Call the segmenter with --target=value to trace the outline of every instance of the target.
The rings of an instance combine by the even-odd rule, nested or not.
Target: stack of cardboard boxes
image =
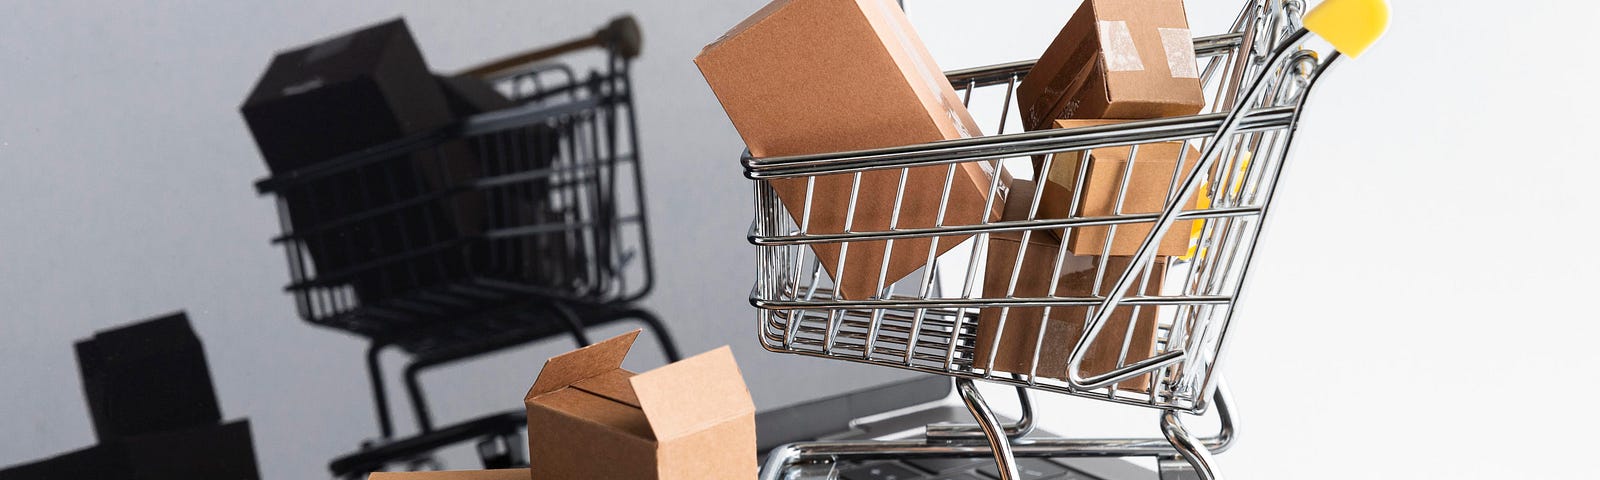
[[[754,157],[770,157],[908,145],[982,134],[898,8],[891,0],[778,0],[767,6],[706,47],[695,61]],[[1042,186],[987,169],[984,162],[960,163],[944,199],[946,167],[912,167],[902,180],[899,170],[869,171],[856,178],[849,174],[776,180],[771,184],[793,218],[810,233],[840,233],[1028,219],[1035,188],[1041,196],[1036,218],[1090,217],[1161,211],[1172,187],[1175,171],[1198,160],[1198,153],[1183,141],[1075,153],[1035,158],[1033,176]],[[1182,0],[1086,0],[1016,90],[1017,108],[1028,130],[1106,125],[1128,120],[1196,114],[1205,104]],[[993,234],[989,243],[985,297],[1104,296],[1152,227],[1149,223],[1087,227],[1030,234],[1024,249],[1022,234]],[[966,238],[942,238],[932,253],[930,239],[900,240],[888,249],[883,242],[823,243],[811,247],[843,299],[879,297],[884,289]],[[993,370],[1028,373],[1044,309],[1022,308],[982,311],[977,357],[979,368],[988,368],[992,347],[998,345]],[[1154,347],[1157,308],[1130,308],[1116,313],[1107,331],[1132,331],[1125,358],[1118,358],[1126,335],[1104,335],[1092,347],[1085,374],[1099,373],[1147,357]],[[1089,308],[1053,308],[1037,374],[1064,379],[1067,353],[1080,336]],[[1193,222],[1182,222],[1161,239],[1157,259],[1147,266],[1143,294],[1159,294],[1166,257],[1187,253]],[[1055,269],[1058,248],[1067,249],[1062,269]],[[945,217],[937,218],[941,201],[948,201]],[[1128,380],[1126,389],[1146,379]],[[845,248],[849,259],[837,261]]]
[[[1101,126],[1131,120],[1196,114],[1206,106],[1182,0],[1085,0],[1017,88],[1017,104],[1028,130]],[[1034,158],[1035,178],[1042,183],[1037,218],[1059,219],[1159,212],[1199,153],[1182,141],[1066,153]],[[1040,297],[1049,295],[1052,281],[1057,285],[1054,295],[1068,297],[1106,296],[1153,227],[1152,223],[1071,228],[1061,239],[1061,231],[1035,231],[1027,248],[1004,238],[989,244],[985,291],[988,296]],[[1067,359],[1093,312],[1088,307],[1054,307],[1040,342],[1043,308],[988,309],[982,312],[975,364],[981,368],[1067,379]],[[1155,347],[1158,307],[1123,305],[1111,315],[1102,333],[1089,346],[1081,375],[1100,374],[1149,357]],[[1188,252],[1194,222],[1178,222],[1159,240],[1155,260],[1141,266],[1128,296],[1160,295],[1168,260]],[[1014,186],[1007,204],[1009,219],[1026,220],[1036,185]],[[1148,376],[1138,376],[1117,384],[1122,389],[1147,390]],[[1054,269],[1060,248],[1067,250],[1059,270]],[[1013,269],[1022,272],[1011,284]],[[1193,198],[1185,208],[1195,208]]]

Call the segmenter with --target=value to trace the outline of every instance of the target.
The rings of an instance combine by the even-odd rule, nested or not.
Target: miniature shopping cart
[[[912,440],[796,443],[770,453],[761,474],[763,479],[795,478],[785,472],[798,465],[842,460],[944,456],[994,456],[1007,480],[1017,478],[1015,456],[1153,456],[1161,459],[1162,477],[1186,468],[1201,478],[1215,478],[1210,454],[1227,448],[1235,436],[1226,390],[1215,368],[1273,197],[1283,175],[1292,139],[1312,85],[1345,54],[1359,54],[1387,25],[1387,7],[1379,0],[1328,0],[1303,18],[1300,0],[1250,0],[1227,34],[1194,39],[1210,113],[1091,127],[1005,134],[1003,109],[999,135],[867,151],[743,160],[748,177],[756,181],[756,213],[749,239],[759,248],[759,275],[750,300],[759,310],[759,339],[770,351],[850,361],[955,377],[959,393],[978,425],[929,425],[925,437]],[[1026,218],[976,224],[905,228],[808,232],[808,218],[793,218],[781,204],[771,182],[831,175],[854,176],[857,186],[864,172],[898,171],[902,182],[915,167],[953,171],[964,162],[986,162],[998,172],[1004,159],[1041,158],[1046,172],[1054,161],[1079,170],[1077,192],[1083,191],[1091,151],[1116,147],[1130,151],[1116,193],[1116,210],[1102,216],[1073,212],[1065,218],[1039,218],[1041,194],[1036,190]],[[984,255],[994,234],[1021,234],[1016,263],[987,264],[1015,287],[1022,262],[1043,262],[1060,275],[1067,250],[1029,256],[1029,236],[1069,237],[1075,228],[1105,230],[1106,254],[1117,232],[1137,231],[1142,241],[1130,260],[1111,266],[1107,255],[1090,256],[1097,287],[1081,296],[1018,295],[1006,288],[984,290]],[[1028,395],[1033,389],[1159,409],[1164,438],[1104,439],[1030,438],[1034,417]],[[879,281],[878,295],[856,301],[837,296],[810,246],[832,244],[840,257],[867,247],[887,251],[896,239],[966,244],[968,256],[929,254],[921,270],[902,280]],[[1149,213],[1121,211],[1140,146],[1179,141],[1196,148],[1198,159],[1180,158],[1168,184],[1165,207]],[[948,72],[950,83],[970,100],[975,92],[1003,90],[1005,106],[1032,61]],[[1003,425],[975,389],[975,379],[1017,387],[1022,407],[1020,421]],[[1047,323],[1074,323],[1079,333],[1058,347],[1070,352],[1063,365],[1041,365]],[[1132,345],[1134,321],[1112,321],[1116,313],[1154,309],[1153,344],[1145,351]],[[1203,414],[1215,404],[1223,425],[1219,435],[1200,439],[1186,430],[1178,414]],[[1045,310],[1044,320],[1021,341],[1006,341],[1006,317],[1028,308]],[[1191,233],[1189,254],[1155,260],[1159,241],[1172,230]],[[1092,345],[1120,345],[1115,366],[1091,372],[1085,363]],[[1031,358],[1025,369],[995,369],[995,350],[1020,347]],[[996,177],[988,201],[1004,203]],[[1312,48],[1313,31],[1334,48]],[[1085,312],[1076,317],[1048,315],[1051,309]],[[950,174],[946,174],[942,202],[950,199]],[[805,208],[791,210],[810,213],[811,189],[807,187]],[[985,326],[998,333],[978,344]],[[1039,373],[1065,367],[1059,379]],[[1149,284],[1159,270],[1162,285]]]
[[[288,286],[303,320],[370,339],[366,357],[381,437],[358,452],[335,459],[329,467],[337,477],[357,477],[391,463],[427,463],[431,451],[444,445],[484,438],[478,449],[488,468],[525,464],[516,432],[525,424],[521,409],[435,428],[417,376],[425,369],[554,336],[571,334],[580,346],[588,344],[584,329],[613,321],[635,320],[651,328],[670,362],[679,356],[665,328],[652,313],[633,304],[651,290],[654,278],[629,66],[639,51],[639,32],[632,18],[623,15],[590,37],[487,63],[463,74],[506,97],[506,105],[469,115],[452,124],[259,181],[258,191],[276,197],[283,233],[272,241],[285,247],[292,281]],[[419,434],[396,439],[379,354],[392,346],[411,356],[403,376]],[[554,57],[588,47],[603,47],[604,53],[578,69],[582,58]]]

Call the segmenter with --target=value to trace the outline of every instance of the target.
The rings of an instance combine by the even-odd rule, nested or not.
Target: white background
[[[887,373],[766,354],[756,346],[747,296],[754,250],[745,243],[750,189],[735,162],[742,145],[689,61],[701,46],[760,6],[761,0],[552,2],[542,1],[398,3],[17,2],[0,10],[0,259],[0,465],[29,460],[92,444],[70,343],[99,329],[177,309],[188,309],[205,344],[226,417],[252,419],[262,474],[271,479],[325,477],[325,461],[374,433],[358,339],[308,326],[294,317],[281,251],[267,244],[277,225],[272,203],[255,195],[249,183],[266,173],[235,110],[273,51],[404,13],[432,66],[445,71],[510,51],[587,33],[617,12],[634,11],[643,25],[647,45],[635,71],[661,286],[647,304],[670,321],[687,353],[732,344],[760,406],[769,407],[815,392],[869,384]],[[1391,33],[1367,55],[1330,72],[1312,101],[1237,323],[1226,368],[1245,419],[1242,442],[1219,461],[1233,478],[1565,478],[1585,475],[1584,452],[1592,448],[1592,344],[1600,334],[1592,296],[1600,267],[1593,250],[1597,158],[1592,24],[1600,8],[1589,2],[1398,1]],[[1078,2],[908,0],[913,22],[945,70],[1033,57],[1051,39]],[[542,359],[569,346],[553,341],[426,376],[440,423],[515,407]],[[1154,412],[1063,399],[1049,414],[1063,434],[1155,434]],[[1218,32],[1237,10],[1235,1],[1189,1],[1190,22],[1198,34]],[[660,356],[643,346],[628,365],[649,369]]]

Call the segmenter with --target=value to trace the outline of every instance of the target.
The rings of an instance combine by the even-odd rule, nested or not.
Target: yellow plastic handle
[[[1339,51],[1353,58],[1358,57],[1385,32],[1389,24],[1390,10],[1386,0],[1324,0],[1303,17],[1303,24],[1306,29],[1326,39]]]

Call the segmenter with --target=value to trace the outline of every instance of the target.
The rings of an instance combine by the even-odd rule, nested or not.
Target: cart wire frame
[[[955,377],[960,395],[978,421],[978,426],[928,426],[927,439],[895,442],[828,442],[787,445],[771,452],[761,478],[777,479],[789,464],[843,459],[949,455],[995,455],[1003,473],[1015,478],[1015,455],[1152,455],[1175,461],[1162,463],[1191,468],[1202,478],[1215,478],[1209,453],[1224,450],[1236,435],[1226,393],[1214,371],[1238,299],[1309,91],[1326,70],[1343,56],[1337,50],[1306,47],[1310,34],[1299,24],[1305,4],[1298,0],[1248,0],[1229,33],[1193,40],[1209,113],[1090,127],[1006,134],[1005,125],[1016,86],[1032,65],[1031,60],[945,73],[969,103],[976,91],[1004,90],[997,135],[872,150],[775,158],[741,158],[755,186],[755,215],[748,238],[758,249],[758,278],[749,299],[758,310],[758,338],[768,351],[863,363]],[[1076,159],[1077,183],[1067,218],[1039,218],[1042,181],[1038,181],[1027,219],[946,225],[943,217],[958,164],[983,161],[999,173],[1003,159],[1043,157],[1043,169]],[[1162,439],[1039,439],[1026,437],[1032,426],[1030,388],[1162,410]],[[899,171],[895,215],[887,229],[853,229],[848,216],[842,231],[811,231],[809,223],[816,177],[852,175],[848,212],[854,213],[863,173]],[[1106,231],[1099,255],[1092,256],[1094,287],[1087,295],[1059,296],[1057,288],[1069,248],[1033,262],[1054,262],[1050,293],[1028,297],[1013,294],[1032,235],[1052,235],[1064,240],[1087,227]],[[1164,142],[1183,142],[1162,209],[1142,212],[1124,211],[1138,148]],[[851,248],[883,248],[875,297],[848,300],[835,293],[827,272],[808,246],[837,245],[840,269]],[[931,227],[898,227],[898,212],[911,168],[946,168],[938,218]],[[1077,212],[1094,149],[1126,147],[1111,214],[1088,215]],[[1034,348],[1026,373],[994,368],[1009,312],[1018,308],[1044,309],[1042,321],[1023,339]],[[983,291],[981,267],[991,234],[1017,232],[1023,236],[1014,263],[987,266],[1011,271],[1006,292]],[[1082,322],[1061,379],[1040,375],[1040,354],[1050,321]],[[972,384],[974,379],[1015,386],[1025,413],[1019,422],[1002,426]],[[1128,320],[1124,332],[1104,329],[1115,312],[1159,311],[1151,354],[1129,360],[1136,321]],[[932,239],[923,267],[902,281],[884,277],[895,240]],[[1194,224],[1189,254],[1156,263],[1157,244],[1179,221]],[[1187,432],[1176,413],[1204,414],[1214,399],[1224,427],[1216,437],[1197,438]],[[1102,335],[1122,345],[1116,368],[1100,372],[1083,371],[1089,347]],[[1117,229],[1147,231],[1125,267],[1111,268],[1107,261]],[[771,182],[782,179],[806,179],[801,219],[786,211]],[[999,311],[986,358],[977,358],[979,311]],[[993,176],[985,209],[1004,202],[1000,175]],[[938,254],[941,239],[971,251],[969,258]],[[1084,310],[1082,319],[1051,318],[1050,308]],[[949,270],[965,280],[941,283],[940,270]],[[1148,285],[1153,270],[1160,268],[1165,285]],[[1189,146],[1198,147],[1199,159],[1189,159]]]

